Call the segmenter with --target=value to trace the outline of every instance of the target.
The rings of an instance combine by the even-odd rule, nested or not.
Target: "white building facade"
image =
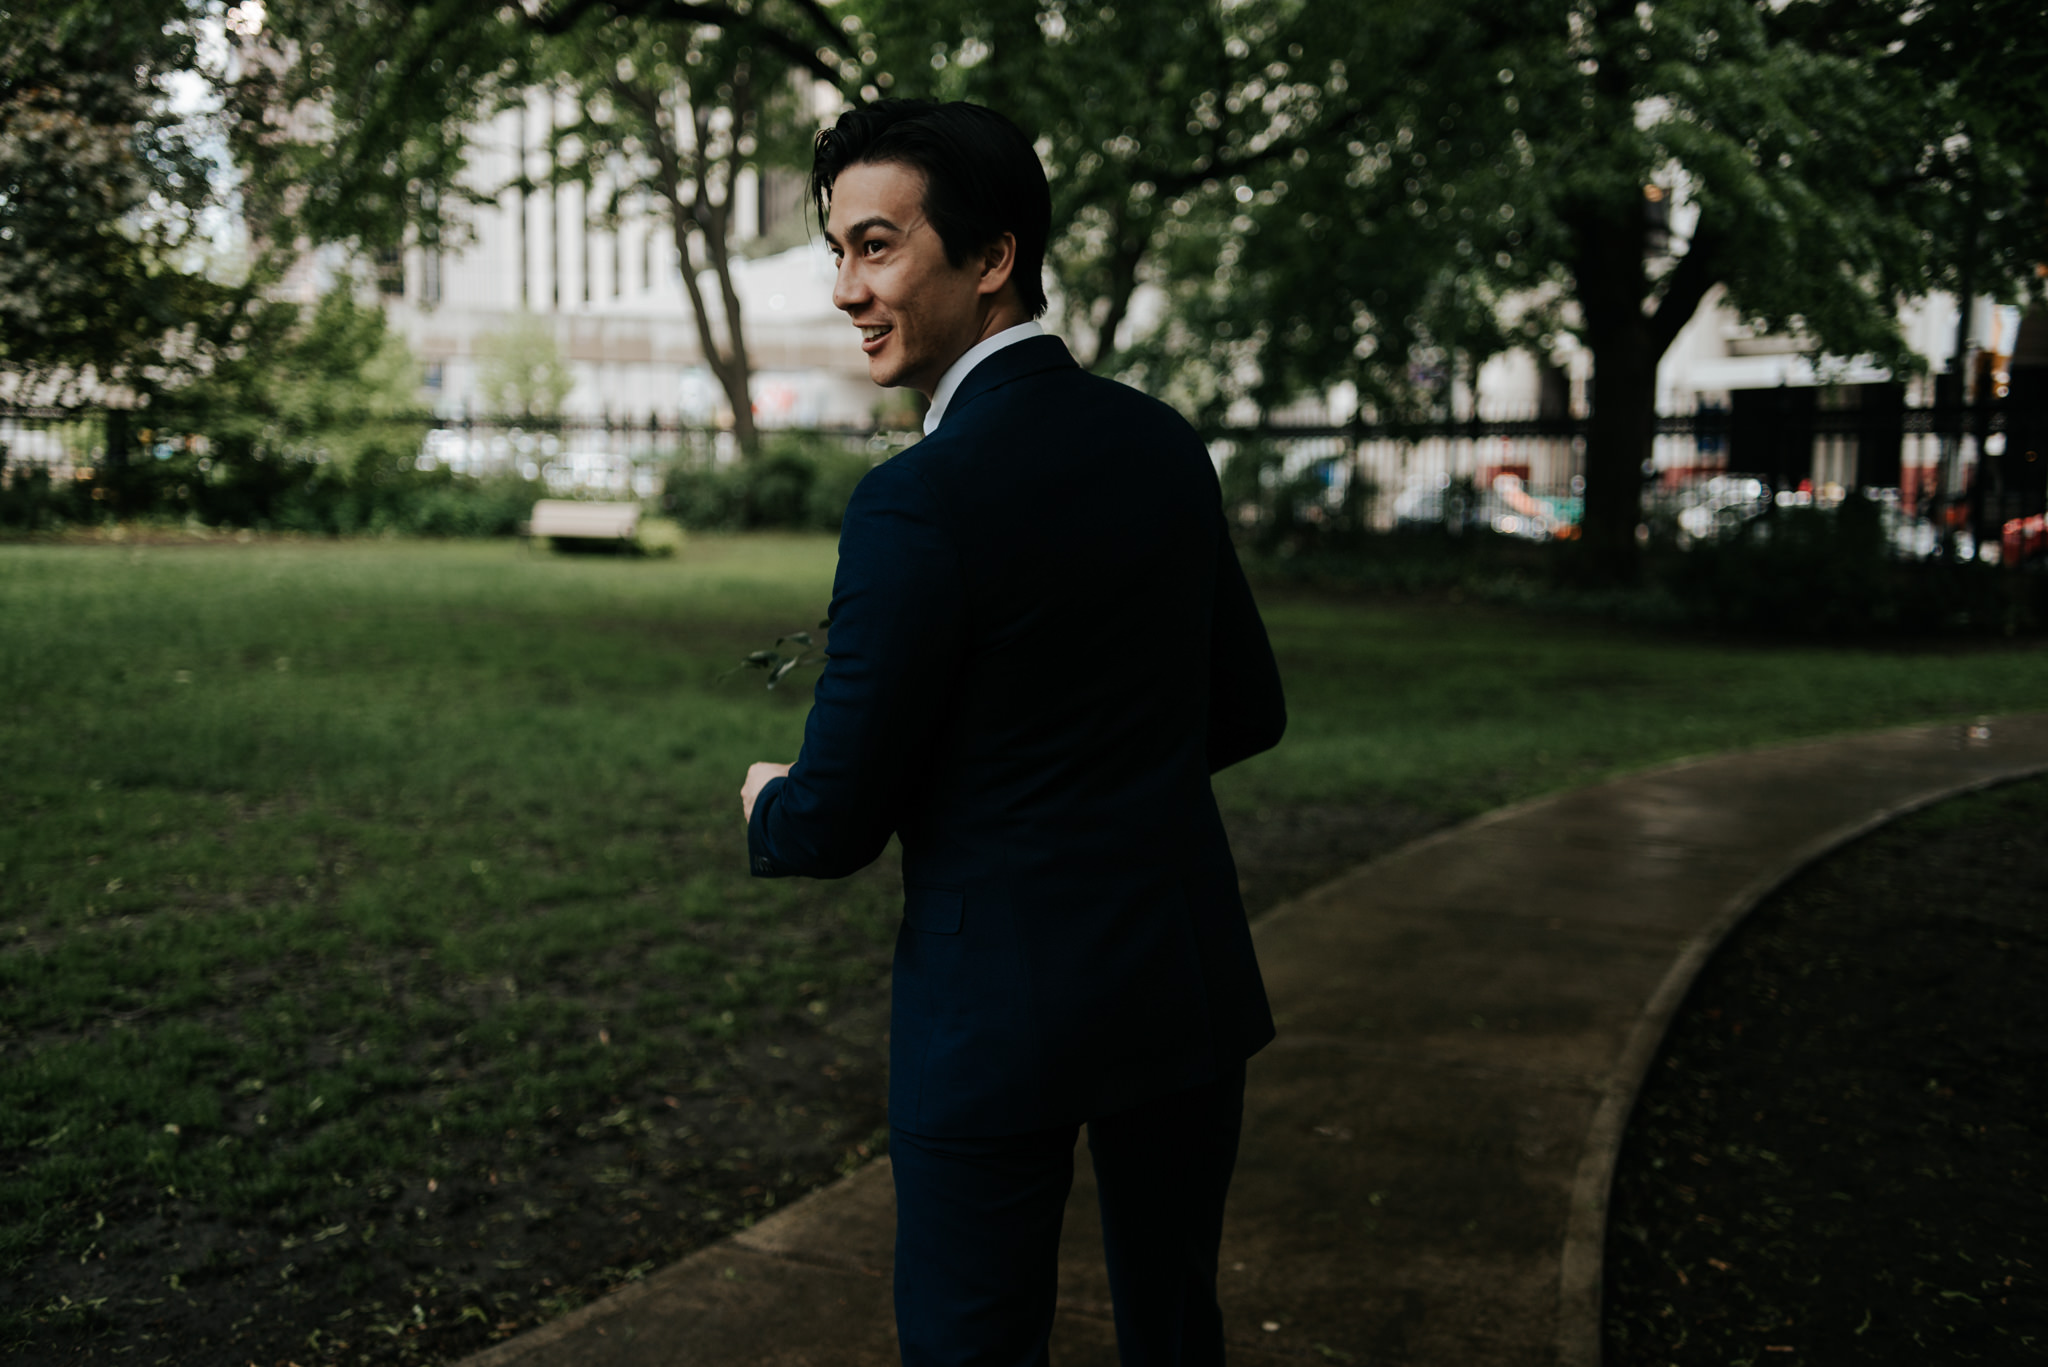
[[[468,211],[469,240],[457,250],[429,251],[415,245],[379,263],[377,278],[390,318],[424,366],[423,404],[448,419],[490,414],[480,383],[482,340],[526,317],[544,319],[575,381],[562,410],[573,421],[730,427],[728,400],[705,362],[666,208],[648,198],[625,201],[615,226],[603,222],[609,187],[549,186],[547,138],[570,111],[536,91],[523,106],[500,114],[479,131],[468,174],[472,185],[497,199]],[[872,422],[878,398],[852,328],[831,304],[831,260],[807,224],[801,181],[795,174],[747,170],[734,188],[734,279],[754,373],[753,402],[761,426],[860,426]],[[702,282],[715,338],[725,336],[717,284],[707,271]]]

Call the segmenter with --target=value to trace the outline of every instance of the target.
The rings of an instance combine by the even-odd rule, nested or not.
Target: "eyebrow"
[[[873,215],[848,226],[846,233],[848,240],[856,240],[877,229],[898,232],[902,231],[901,227],[885,217],[878,215]],[[826,240],[833,245],[839,245],[838,239],[828,230],[825,234]]]

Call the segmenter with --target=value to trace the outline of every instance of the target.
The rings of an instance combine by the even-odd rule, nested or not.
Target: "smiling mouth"
[[[893,326],[860,326],[859,330],[862,340],[862,347],[864,351],[872,351],[887,335],[893,331]]]

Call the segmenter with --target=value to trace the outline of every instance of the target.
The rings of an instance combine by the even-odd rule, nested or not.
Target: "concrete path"
[[[1251,1066],[1245,1136],[1223,1248],[1222,1295],[1236,1364],[1327,1362],[1413,1367],[1596,1367],[1601,1247],[1611,1168],[1633,1097],[1668,1022],[1712,947],[1769,889],[1826,850],[1912,807],[2048,767],[2048,714],[1853,736],[1688,762],[1500,811],[1361,867],[1259,921],[1255,936],[1282,1034]],[[896,1362],[888,1281],[893,1214],[887,1165],[879,1162],[759,1225],[574,1315],[472,1358],[465,1367],[882,1366]],[[1109,1367],[1116,1357],[1085,1157],[1067,1219],[1054,1361],[1061,1367]]]

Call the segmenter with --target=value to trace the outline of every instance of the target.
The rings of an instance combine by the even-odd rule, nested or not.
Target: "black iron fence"
[[[2048,514],[2048,389],[2021,375],[2006,392],[1971,404],[1908,405],[1903,384],[1736,390],[1729,405],[1659,416],[1643,471],[1645,508],[1682,537],[1712,538],[1769,505],[1834,503],[1858,491],[1886,505],[1901,550],[1920,553],[1960,537],[1967,552],[2012,541],[2011,527]],[[1220,466],[1244,455],[1267,497],[1247,498],[1242,466],[1234,485],[1242,516],[1354,520],[1362,529],[1458,519],[1522,536],[1568,536],[1578,520],[1585,473],[1586,415],[1491,409],[1475,415],[1418,422],[1269,422],[1212,428],[1206,434]],[[732,433],[667,417],[452,418],[423,413],[347,418],[354,452],[377,447],[387,467],[523,481],[559,495],[658,500],[673,471],[728,467],[739,455]],[[0,487],[38,478],[51,485],[110,486],[158,471],[190,482],[248,453],[223,449],[218,425],[145,412],[0,410]],[[796,441],[880,459],[918,438],[914,431],[848,428],[764,432],[765,443]],[[272,434],[272,446],[305,466],[331,460],[329,433]]]
[[[1971,555],[2048,539],[2048,394],[2019,380],[2003,395],[1970,404],[1908,406],[1903,384],[1735,390],[1730,405],[1658,416],[1642,472],[1645,514],[1672,527],[1680,538],[1714,538],[1767,506],[1834,505],[1856,492],[1883,505],[1900,551],[1926,555],[1946,541]],[[1494,410],[1432,421],[1323,423],[1278,421],[1212,428],[1207,434],[1221,458],[1246,453],[1262,462],[1263,486],[1282,493],[1240,510],[1246,518],[1271,516],[1283,503],[1289,516],[1319,521],[1342,514],[1379,529],[1458,516],[1522,536],[1570,535],[1579,515],[1585,475],[1586,415]]]

